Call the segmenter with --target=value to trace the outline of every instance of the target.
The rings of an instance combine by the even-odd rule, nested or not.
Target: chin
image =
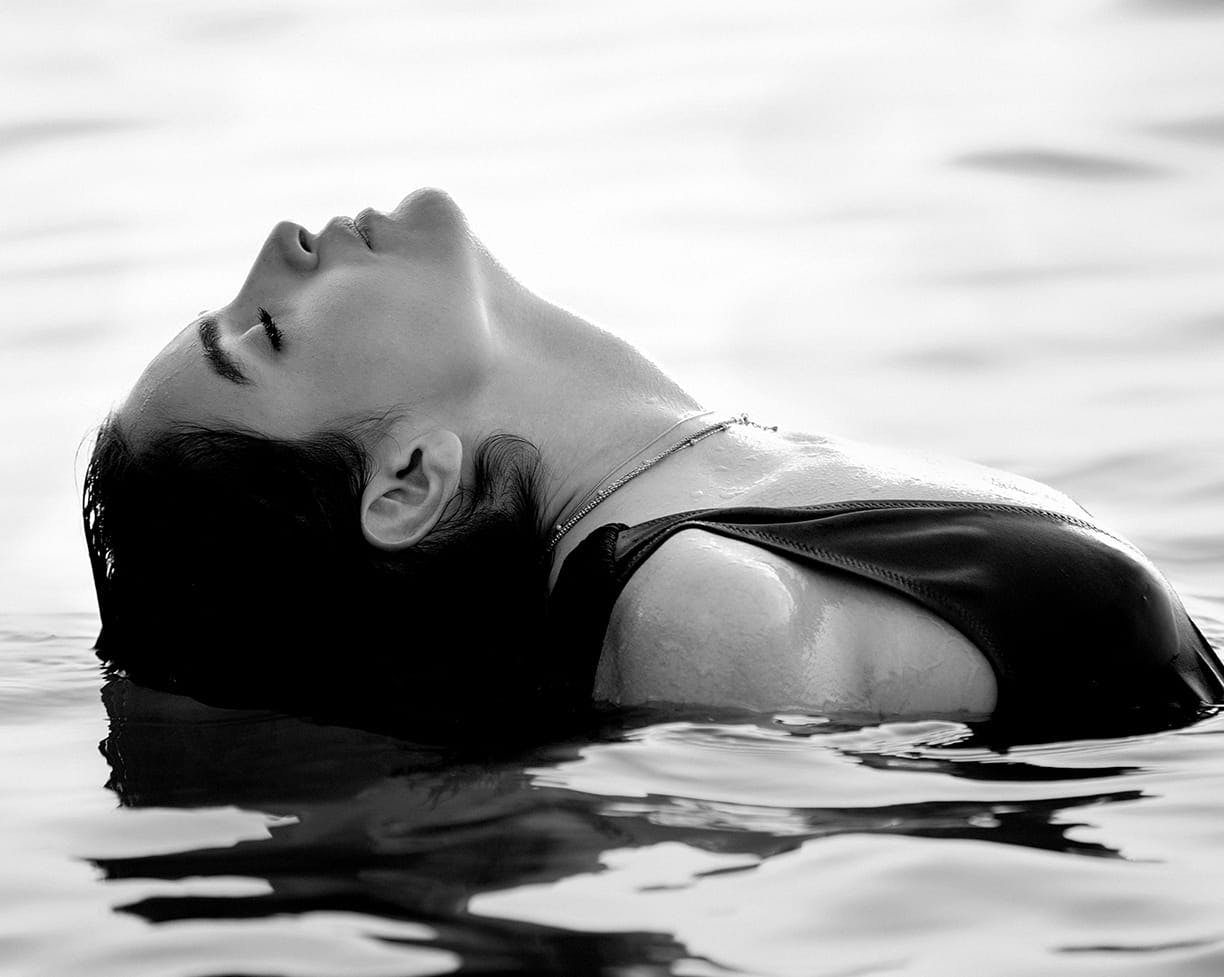
[[[443,190],[433,187],[426,187],[414,191],[403,199],[390,214],[392,218],[409,223],[428,223],[466,226],[466,219],[463,212],[450,194]]]

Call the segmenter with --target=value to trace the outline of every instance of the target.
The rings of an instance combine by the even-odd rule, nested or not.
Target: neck
[[[625,460],[669,428],[701,410],[700,405],[646,357],[620,339],[565,310],[537,298],[507,277],[490,290],[489,319],[499,339],[497,368],[490,370],[465,428],[473,434],[473,445],[497,430],[520,435],[539,447],[542,462],[537,501],[542,534],[546,536],[608,475],[609,467]],[[675,432],[678,437],[690,432],[683,423]]]

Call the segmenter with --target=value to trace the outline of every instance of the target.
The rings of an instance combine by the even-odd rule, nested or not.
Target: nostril
[[[298,241],[301,247],[305,252],[310,253],[312,252],[308,233],[303,226],[298,228]]]

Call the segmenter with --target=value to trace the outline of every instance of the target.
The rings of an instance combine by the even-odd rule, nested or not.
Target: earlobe
[[[445,429],[411,430],[407,422],[397,422],[371,450],[373,474],[363,493],[361,514],[362,530],[367,543],[384,550],[395,551],[414,545],[432,531],[459,490],[463,456],[462,442],[454,432]]]

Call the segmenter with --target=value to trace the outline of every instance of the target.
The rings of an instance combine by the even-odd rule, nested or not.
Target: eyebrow
[[[198,329],[198,335],[206,357],[213,371],[222,378],[238,385],[244,385],[252,382],[242,371],[236,362],[220,345],[220,336],[217,318],[210,317],[200,322]]]

